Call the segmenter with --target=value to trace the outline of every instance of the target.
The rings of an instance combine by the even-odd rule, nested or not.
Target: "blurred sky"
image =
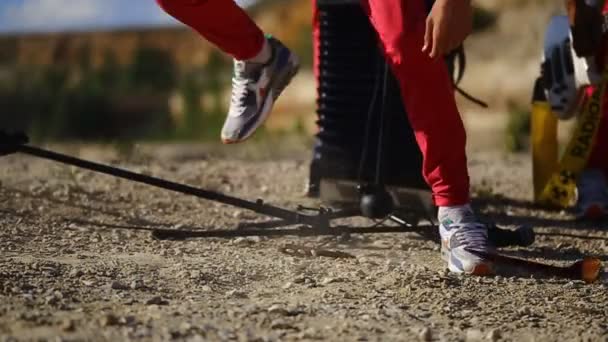
[[[41,32],[75,30],[83,30],[101,28],[109,28],[139,26],[174,25],[179,23],[164,13],[157,5],[155,0],[0,0],[0,33],[15,32]],[[238,0],[239,5],[246,6],[256,0]]]

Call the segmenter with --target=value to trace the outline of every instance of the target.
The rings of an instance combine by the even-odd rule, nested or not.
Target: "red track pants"
[[[427,11],[424,0],[362,0],[362,5],[378,35],[387,59],[400,83],[403,99],[418,143],[423,155],[423,175],[432,189],[436,206],[442,206],[467,204],[469,200],[469,180],[465,150],[466,138],[464,127],[456,105],[451,81],[445,64],[441,59],[433,60],[421,52],[423,41]],[[194,29],[225,52],[238,59],[248,59],[260,50],[263,39],[263,34],[242,9],[235,5],[233,0],[157,0],[163,9],[177,19]]]
[[[597,137],[587,166],[588,168],[599,169],[603,171],[608,180],[608,92],[604,97],[604,113],[598,129]],[[590,87],[586,92],[587,98],[592,94],[593,88]]]
[[[606,94],[604,98],[604,114],[598,130],[598,135],[589,160],[588,168],[601,169],[608,179],[608,94]],[[606,67],[604,61],[604,57],[608,52],[608,43],[605,41],[598,57],[597,63],[601,66]],[[608,13],[608,1],[607,1],[603,9],[604,14]],[[587,89],[587,96],[591,95],[592,91],[591,89]]]

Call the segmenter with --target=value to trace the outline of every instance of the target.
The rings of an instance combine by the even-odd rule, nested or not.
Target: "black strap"
[[[455,91],[468,100],[484,108],[488,108],[489,107],[487,103],[471,95],[467,92],[460,88],[459,85],[464,75],[466,67],[466,56],[464,47],[461,43],[461,45],[449,53],[446,57],[447,63],[451,63],[452,75],[452,80]],[[458,67],[455,71],[454,67],[457,63]]]

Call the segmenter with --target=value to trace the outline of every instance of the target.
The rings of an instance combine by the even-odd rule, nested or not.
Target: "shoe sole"
[[[441,254],[442,258],[448,265],[448,270],[453,273],[463,274],[475,276],[492,276],[496,274],[496,273],[491,262],[483,262],[478,264],[470,271],[466,271],[456,266],[456,265],[452,260],[450,252],[442,248]]]
[[[249,131],[241,139],[230,139],[222,138],[222,143],[227,145],[241,143],[249,139],[267,119],[273,107],[276,100],[281,94],[285,88],[289,85],[291,81],[299,71],[299,61],[295,55],[291,54],[288,61],[291,66],[291,70],[282,77],[272,78],[269,84],[277,83],[278,87],[269,87],[270,89],[263,99],[263,104],[257,120]]]

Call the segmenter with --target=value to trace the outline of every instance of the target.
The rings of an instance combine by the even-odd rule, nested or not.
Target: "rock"
[[[377,240],[372,243],[372,245],[375,247],[381,249],[389,249],[392,247],[392,243],[390,241],[384,240]]]
[[[524,316],[532,314],[531,313],[530,309],[527,307],[522,307],[518,309],[517,308],[517,312],[520,316]]]
[[[288,322],[282,319],[276,319],[272,321],[270,327],[275,330],[281,330],[294,329],[293,325],[292,325]]]
[[[84,280],[82,281],[83,285],[84,285],[89,287],[94,285],[95,283],[94,281],[90,280]]]
[[[432,339],[432,332],[430,328],[426,327],[422,329],[421,329],[418,334],[418,339],[425,342],[427,341],[431,341]]]
[[[111,288],[115,290],[125,290],[129,289],[129,287],[122,283],[118,281],[113,281],[111,284]]]
[[[318,331],[314,328],[307,328],[298,335],[298,338],[306,340],[322,339],[321,338]]]
[[[493,329],[489,331],[486,337],[486,339],[493,342],[499,340],[501,337],[500,331],[496,329]]]
[[[328,285],[334,283],[343,282],[346,280],[342,278],[338,278],[326,277],[324,278],[323,278],[320,284],[323,285]]]
[[[84,275],[84,272],[78,269],[73,269],[69,272],[68,276],[72,278],[82,277],[80,276]]]
[[[283,306],[279,304],[275,304],[268,308],[268,312],[271,314],[282,315],[286,315],[289,313],[287,309]]]
[[[70,332],[75,330],[75,321],[71,319],[66,319],[62,321],[60,325],[61,330],[62,330],[66,332]]]
[[[100,324],[102,327],[113,326],[117,325],[120,323],[118,317],[111,313],[104,315],[100,320]]]
[[[292,282],[289,282],[285,283],[282,287],[282,289],[291,289],[289,288],[293,287],[293,283]]]
[[[355,276],[359,277],[361,279],[365,279],[368,275],[367,273],[360,269],[359,269],[355,272]]]
[[[465,342],[475,342],[482,341],[484,338],[484,336],[481,330],[477,329],[468,329],[466,332]]]
[[[54,305],[58,303],[59,301],[59,300],[55,295],[51,295],[46,297],[45,298],[45,303],[48,305]]]
[[[293,279],[293,281],[294,283],[299,284],[305,283],[308,278],[309,277],[303,276],[299,276]]]
[[[169,303],[168,301],[159,296],[156,296],[149,299],[144,303],[147,305],[168,305]]]
[[[397,262],[393,260],[389,259],[388,261],[387,259],[383,268],[383,272],[391,272],[397,268],[399,266]]]
[[[133,316],[124,316],[126,317],[122,317],[119,319],[119,323],[122,325],[134,325],[136,322],[136,318]]]
[[[204,342],[208,340],[203,337],[203,336],[199,334],[196,334],[190,337],[185,341],[189,342]]]
[[[244,292],[236,290],[232,290],[225,293],[226,297],[233,298],[242,298],[240,299],[248,298],[248,295]]]
[[[251,236],[247,238],[251,244],[252,242],[253,244],[262,242],[262,238],[259,236]]]
[[[135,280],[131,282],[129,287],[134,290],[136,290],[140,289],[144,287],[144,284],[142,280]]]
[[[361,264],[365,264],[369,266],[377,266],[379,265],[376,260],[373,259],[369,257],[367,257],[363,256],[365,257],[360,257],[356,260]]]
[[[212,288],[211,287],[207,285],[203,285],[200,290],[201,290],[201,292],[205,293],[209,293],[213,292]]]
[[[245,237],[239,237],[235,239],[234,239],[232,243],[235,245],[239,245],[243,246],[245,245],[249,245],[250,241]]]
[[[152,329],[142,326],[140,326],[136,328],[135,329],[132,336],[135,338],[139,339],[148,338],[152,336]]]
[[[181,331],[184,335],[188,333],[193,327],[193,326],[191,323],[187,322],[182,322],[179,327],[180,333]]]

